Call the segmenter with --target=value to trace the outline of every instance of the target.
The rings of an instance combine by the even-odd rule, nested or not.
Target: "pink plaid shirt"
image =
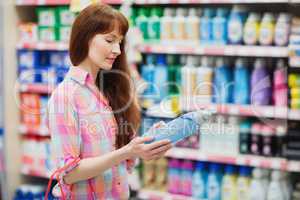
[[[127,170],[134,166],[134,160],[129,160],[125,161],[107,170],[98,176],[88,180],[76,183],[71,186],[64,183],[62,177],[78,165],[78,162],[73,162],[77,159],[80,163],[80,159],[91,157],[100,156],[111,151],[115,150],[115,140],[118,129],[113,113],[108,101],[98,89],[94,83],[92,76],[87,72],[77,67],[71,67],[66,77],[63,82],[59,84],[52,94],[48,105],[49,109],[48,114],[48,124],[51,136],[53,151],[58,168],[66,167],[69,163],[71,165],[63,170],[59,175],[64,194],[70,199],[71,194],[75,200],[95,199],[106,200],[128,199],[129,193],[127,178]]]

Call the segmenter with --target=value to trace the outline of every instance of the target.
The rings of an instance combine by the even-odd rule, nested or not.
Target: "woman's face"
[[[89,58],[95,66],[99,67],[99,69],[110,70],[116,58],[121,54],[120,45],[124,37],[120,35],[117,30],[115,30],[111,32],[106,34],[98,34],[94,36],[91,40],[89,44],[89,51],[88,56]]]

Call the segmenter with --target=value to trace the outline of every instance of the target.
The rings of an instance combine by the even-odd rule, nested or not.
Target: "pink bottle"
[[[274,73],[273,90],[273,97],[274,105],[277,106],[287,106],[288,96],[287,76],[287,69],[285,66],[284,60],[281,59],[277,61],[277,64],[276,69]]]
[[[180,193],[187,196],[192,196],[192,188],[193,170],[193,162],[191,161],[186,160],[182,163],[181,168],[181,189],[180,187],[181,192]]]
[[[177,159],[170,159],[168,165],[168,181],[167,185],[168,189],[168,192],[175,194],[180,194],[180,187],[181,189],[180,182],[180,176],[181,172],[180,165],[180,161]]]

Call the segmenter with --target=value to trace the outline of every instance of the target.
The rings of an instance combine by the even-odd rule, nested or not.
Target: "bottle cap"
[[[221,169],[221,165],[219,164],[212,163],[211,165],[210,163],[209,170],[211,172],[219,172]]]
[[[197,12],[196,8],[190,8],[188,12],[188,15],[191,16],[197,16]]]
[[[265,67],[266,63],[266,61],[262,59],[258,58],[259,59],[256,59],[254,64],[254,68],[257,69]]]
[[[157,59],[156,64],[159,65],[166,65],[166,56],[161,54],[159,55],[157,55]]]
[[[182,162],[181,169],[189,170],[193,170],[193,162],[191,161],[186,160]]]
[[[226,165],[225,169],[225,173],[228,174],[235,174],[236,170],[234,166],[230,165]]]
[[[243,166],[241,167],[240,168],[239,172],[240,176],[250,176],[251,174],[251,169],[252,168]]]
[[[285,63],[283,59],[278,59],[276,65],[277,70],[278,69],[282,69],[285,68]]]
[[[169,17],[173,16],[173,9],[171,8],[165,8],[164,11],[164,16],[171,16]]]
[[[180,161],[177,159],[170,159],[168,165],[170,168],[179,168],[180,166]]]
[[[262,169],[256,168],[253,170],[253,177],[257,179],[261,179],[263,177],[263,173]]]
[[[177,8],[176,11],[176,16],[185,16],[185,10],[182,8]]]
[[[198,161],[196,164],[196,168],[195,166],[196,170],[201,170],[201,171],[206,169],[206,164],[203,162]]]
[[[251,132],[253,134],[260,134],[261,132],[261,124],[259,123],[254,123],[253,125],[252,123]]]

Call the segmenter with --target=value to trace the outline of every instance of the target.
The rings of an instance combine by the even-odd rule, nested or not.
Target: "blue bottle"
[[[204,11],[204,13],[200,20],[200,40],[202,44],[208,44],[212,43],[213,39],[213,22],[214,10],[210,8],[205,8]]]
[[[239,5],[235,5],[230,14],[228,22],[228,37],[229,43],[234,44],[240,44],[242,43],[243,35],[243,29],[245,21],[247,17],[247,13],[244,7],[243,7]]]
[[[191,112],[190,112],[179,117],[167,123],[163,126],[156,128],[151,129],[142,136],[152,136],[155,138],[149,143],[156,141],[162,140],[164,139],[168,139],[174,144],[184,139],[185,138],[195,134],[199,134],[200,125],[205,121],[209,120],[209,118],[213,112],[214,111],[205,110],[201,110],[203,111]]]
[[[155,94],[154,81],[155,68],[154,63],[154,55],[149,54],[149,55],[146,56],[146,64],[141,67],[141,72],[142,78],[146,81],[148,85],[146,89],[143,94],[145,97],[150,98]]]
[[[250,74],[248,69],[243,59],[242,58],[238,58],[236,61],[235,65],[234,76],[234,83],[233,102],[236,104],[249,104],[250,100]]]
[[[215,103],[231,103],[232,101],[232,95],[233,87],[234,83],[233,82],[231,69],[225,62],[224,58],[218,58],[216,61],[216,66],[214,76],[215,91],[214,95],[214,99]]]
[[[221,196],[222,178],[221,169],[221,165],[217,164],[211,164],[209,168],[209,171],[207,185],[207,199],[210,200],[221,200]]]
[[[208,198],[207,197],[206,187],[207,181],[207,177],[208,175],[206,167],[204,162],[197,162],[195,168],[195,170],[193,174],[192,193],[193,198],[196,199],[200,200]]]
[[[218,8],[217,10],[217,14],[216,15],[213,19],[213,32],[212,30],[213,36],[213,42],[216,44],[226,44],[227,42],[227,9],[222,8]]]
[[[168,70],[167,66],[166,57],[165,55],[158,55],[157,57],[155,69],[154,84],[155,90],[158,91],[158,95],[156,101],[159,102],[165,98],[168,94]]]

